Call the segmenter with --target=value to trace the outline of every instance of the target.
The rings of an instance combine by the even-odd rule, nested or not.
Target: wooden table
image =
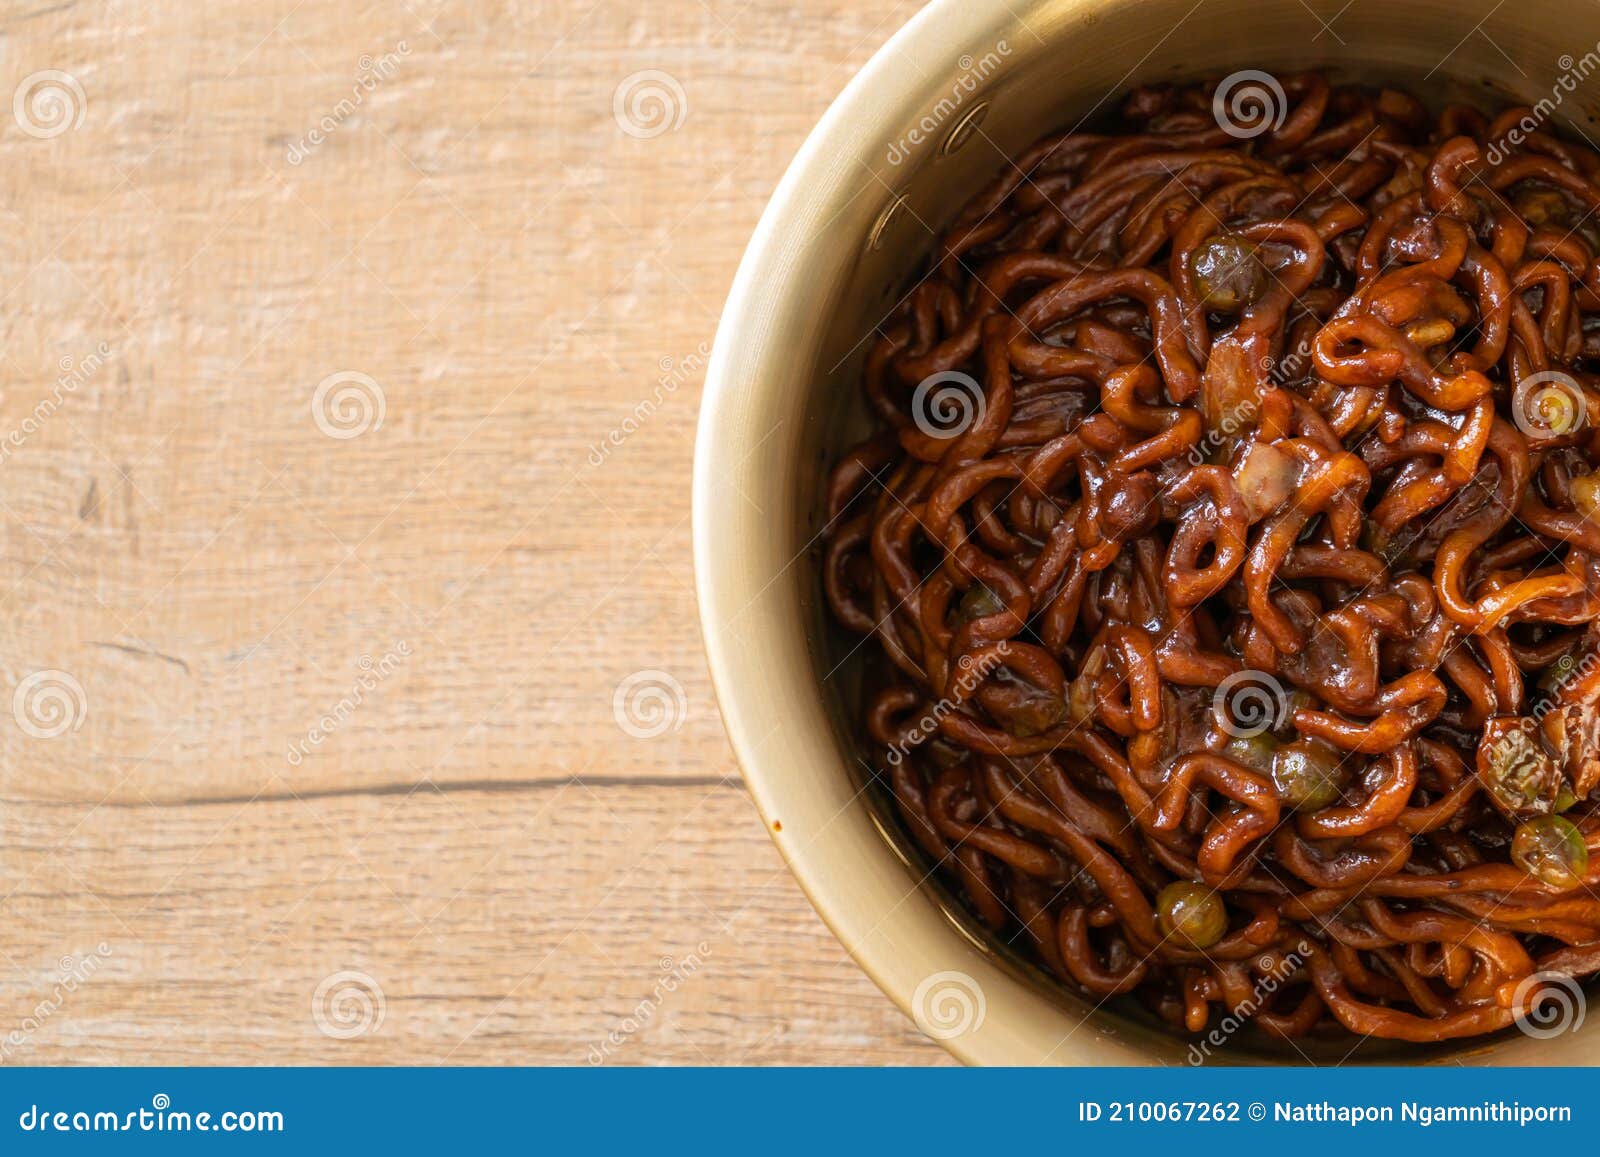
[[[362,5],[171,0],[146,5],[36,0],[1,16],[0,192],[4,306],[0,372],[0,504],[6,608],[0,633],[0,886],[0,1063],[944,1062],[847,958],[784,870],[738,780],[703,665],[691,580],[688,492],[701,363],[744,240],[802,137],[848,78],[917,6],[888,0],[685,0],[501,4],[478,0]],[[665,691],[665,718],[614,710],[617,687]]]

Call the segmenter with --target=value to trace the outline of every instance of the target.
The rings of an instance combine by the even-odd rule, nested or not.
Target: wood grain
[[[407,3],[79,2],[0,15],[0,95],[23,93],[13,115],[0,114],[0,574],[7,606],[0,627],[0,747],[0,1063],[322,1062],[583,1063],[617,1031],[608,1063],[942,1061],[850,962],[788,877],[739,785],[703,668],[690,582],[688,488],[701,361],[745,238],[802,137],[853,72],[915,9],[913,2]],[[638,671],[683,693],[664,733],[644,739],[617,725],[614,691]],[[344,1038],[357,998],[312,1012],[319,984],[356,971],[382,992],[383,1018]],[[639,73],[670,78],[666,131],[616,112],[618,90]],[[698,966],[659,1000],[660,981],[692,956]],[[66,100],[64,123],[35,95],[41,84]],[[368,410],[334,406],[348,387]]]

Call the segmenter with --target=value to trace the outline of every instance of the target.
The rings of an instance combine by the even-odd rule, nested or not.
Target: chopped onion
[[[1287,454],[1268,443],[1251,442],[1234,473],[1234,480],[1253,521],[1258,521],[1279,508],[1293,496],[1298,486],[1299,474],[1296,463]]]
[[[1590,473],[1573,478],[1569,485],[1569,492],[1573,505],[1577,512],[1587,518],[1592,518],[1600,507],[1600,474]]]

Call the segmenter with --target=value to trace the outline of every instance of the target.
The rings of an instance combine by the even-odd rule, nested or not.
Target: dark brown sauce
[[[1025,933],[1042,964],[1094,1002],[1131,994],[1177,1028],[1198,1033],[1230,1012],[1281,1038],[1331,1030],[1427,1043],[1505,1029],[1540,996],[1539,972],[1582,978],[1600,969],[1596,788],[1600,783],[1600,520],[1600,378],[1600,159],[1514,107],[1493,118],[1459,105],[1432,116],[1409,94],[1348,89],[1307,73],[1282,79],[1274,123],[1243,132],[1214,86],[1138,89],[1126,99],[1120,132],[1051,136],[1014,160],[964,210],[870,347],[863,385],[878,431],[838,462],[829,481],[824,586],[837,621],[876,640],[891,673],[865,690],[864,729],[909,833],[995,933]]]

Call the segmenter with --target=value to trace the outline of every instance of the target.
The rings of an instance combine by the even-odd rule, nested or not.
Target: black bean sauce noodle
[[[1498,1031],[1600,965],[1600,815],[1600,630],[1600,390],[1600,157],[1545,130],[1512,132],[1531,110],[1429,112],[1409,94],[1335,87],[1315,73],[1284,80],[1288,108],[1276,127],[1247,139],[1213,114],[1213,87],[1138,89],[1127,100],[1119,133],[1053,136],[1032,147],[966,206],[869,350],[863,385],[878,431],[839,460],[829,483],[824,587],[839,623],[874,640],[889,673],[865,690],[864,729],[910,835],[956,884],[974,914],[1094,1002],[1131,995],[1174,1026],[1198,1033],[1230,1012],[1281,1038],[1332,1030],[1425,1043]]]

